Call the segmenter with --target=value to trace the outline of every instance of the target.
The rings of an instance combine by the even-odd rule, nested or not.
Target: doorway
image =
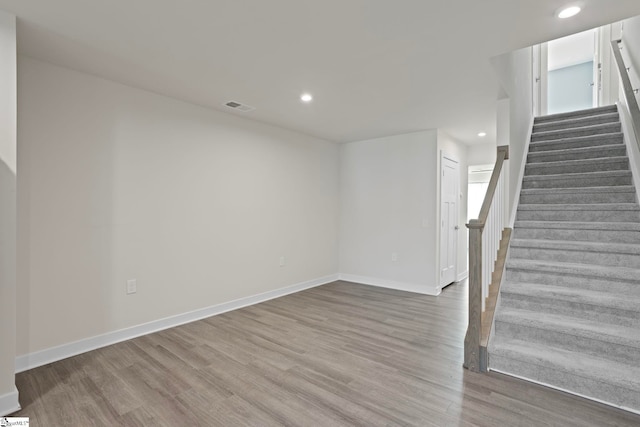
[[[532,50],[533,111],[536,116],[572,111],[613,104],[618,101],[619,91],[619,79],[613,58],[610,44],[612,40],[621,39],[622,23],[618,22],[534,46]]]
[[[493,170],[494,165],[489,164],[485,165],[468,166],[468,192],[467,215],[467,221],[478,218],[489,184]]]
[[[441,200],[441,208],[440,217],[441,221],[440,240],[440,286],[444,287],[456,281],[457,269],[457,236],[459,228],[458,221],[458,207],[459,179],[460,175],[458,162],[441,154],[441,184],[440,188]]]
[[[549,114],[555,114],[591,108],[598,106],[598,90],[597,83],[599,75],[599,64],[597,52],[598,29],[590,30],[548,42],[547,47],[547,110]]]

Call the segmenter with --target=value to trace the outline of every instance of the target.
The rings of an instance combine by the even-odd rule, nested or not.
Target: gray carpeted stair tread
[[[542,317],[539,312],[509,308],[504,308],[496,318],[496,322],[522,326],[523,335],[527,333],[523,328],[532,328],[542,331],[542,338],[545,332],[561,335],[565,335],[567,340],[571,340],[571,337],[579,337],[583,345],[586,340],[599,341],[613,345],[624,346],[629,350],[640,352],[640,331],[636,329],[605,323],[558,314],[546,314]],[[532,333],[531,340],[537,339]],[[572,343],[567,343],[569,347]]]
[[[576,173],[557,174],[547,175],[529,175],[524,177],[522,182],[550,181],[559,180],[582,179],[594,178],[599,179],[606,177],[632,177],[631,172],[627,170],[622,171],[604,171],[598,172]]]
[[[553,261],[579,264],[620,267],[624,267],[640,269],[640,256],[637,250],[633,250],[629,248],[606,248],[610,251],[599,251],[592,246],[597,242],[581,241],[573,242],[578,244],[582,243],[586,244],[583,248],[573,245],[568,244],[551,246],[543,245],[550,240],[542,239],[537,239],[540,244],[522,245],[512,245],[510,249],[510,256],[515,259],[528,259],[546,261]]]
[[[640,230],[629,229],[623,230],[610,229],[602,227],[588,227],[584,226],[578,227],[567,227],[555,226],[557,223],[561,225],[562,221],[557,222],[547,221],[517,221],[511,238],[518,239],[551,240],[558,240],[580,242],[613,242],[635,244],[640,244]],[[553,226],[535,225],[529,226],[522,223],[546,223],[553,224]],[[573,223],[570,221],[563,221],[568,224],[590,224],[588,223]],[[627,223],[613,223],[603,223],[606,224],[629,224]],[[594,222],[594,224],[603,224]]]
[[[558,140],[575,137],[599,135],[620,132],[621,130],[621,123],[619,122],[612,123],[600,124],[574,128],[532,133],[531,142],[537,142]]]
[[[635,194],[635,187],[632,185],[625,185],[621,186],[603,186],[571,188],[539,188],[521,189],[521,195],[548,194],[581,194],[604,193],[631,193]]]
[[[595,116],[604,114],[617,113],[617,106],[614,104],[608,106],[589,108],[591,109],[578,110],[571,112],[567,112],[554,114],[535,117],[534,124],[539,124],[547,122],[559,121],[568,120],[573,118]]]
[[[585,222],[589,221],[602,222],[640,222],[640,209],[636,203],[624,203],[572,204],[556,203],[554,204],[520,204],[516,216],[516,220],[543,221],[572,221]]]
[[[568,187],[526,188],[521,190],[519,202],[523,204],[591,204],[614,203],[635,203],[637,200],[635,189],[632,185],[620,185],[622,186],[596,187]]]
[[[640,206],[635,203],[611,203],[609,204],[556,204],[544,205],[542,206],[538,204],[527,204],[519,205],[518,210],[527,211],[570,211],[574,210],[579,211],[640,211]]]
[[[607,359],[544,345],[513,339],[496,342],[490,355],[491,370],[508,373],[565,390],[569,390],[581,395],[626,408],[640,408],[640,368],[629,364],[617,363]]]
[[[528,175],[523,178],[522,189],[543,188],[580,188],[598,186],[612,186],[633,185],[632,173],[628,170],[615,170],[613,171],[606,171],[582,173],[571,173],[536,175]]]
[[[529,146],[514,227],[495,316],[494,330],[488,349],[490,369],[528,379],[640,412],[640,208],[616,105],[536,118]]]
[[[571,274],[559,274],[553,271],[543,270],[511,269],[506,272],[505,280],[511,283],[536,283],[542,285],[561,286],[565,287],[598,291],[605,289],[618,294],[626,294],[640,297],[640,288],[637,279],[624,279],[590,276],[583,276]]]
[[[515,229],[530,228],[557,229],[588,230],[621,231],[640,232],[640,222],[628,222],[630,223],[618,222],[614,223],[610,222],[583,222],[561,221],[515,221]]]
[[[557,250],[606,253],[640,255],[640,244],[613,243],[605,242],[592,242],[553,240],[517,239],[512,239],[510,244],[512,248],[518,247]]]
[[[508,262],[507,269],[533,271],[531,272],[543,271],[565,275],[573,275],[582,277],[586,279],[591,277],[598,278],[628,281],[640,286],[640,269],[620,267],[615,267],[597,266],[584,264],[547,261],[541,261],[511,258]]]
[[[589,135],[585,136],[573,137],[549,141],[540,141],[542,142],[531,141],[529,147],[529,153],[547,152],[550,151],[571,149],[615,145],[625,146],[622,132],[613,132],[608,134]]]
[[[598,172],[620,170],[629,170],[629,161],[627,156],[622,157],[606,157],[590,159],[566,160],[550,162],[528,163],[525,168],[525,176],[538,175],[563,175],[575,173],[583,173]]]
[[[617,112],[608,112],[608,113],[586,116],[572,117],[559,120],[548,121],[534,124],[533,131],[534,133],[554,130],[581,127],[599,124],[610,123],[619,121],[619,116]]]
[[[626,146],[619,144],[613,144],[611,145],[606,145],[586,147],[571,148],[556,150],[544,151],[540,151],[529,153],[527,157],[527,162],[550,162],[573,159],[583,159],[607,157],[626,156]]]
[[[620,116],[619,116],[617,111],[609,111],[598,114],[569,117],[560,117],[556,120],[550,120],[539,122],[534,122],[533,128],[543,130],[552,128],[556,126],[560,126],[568,128],[574,127],[587,126],[596,123],[618,122]]]
[[[633,313],[637,313],[636,320],[640,322],[640,297],[632,295],[618,295],[609,293],[606,289],[602,291],[589,290],[566,287],[532,283],[512,283],[510,282],[503,285],[501,290],[503,297],[513,295],[532,297],[536,299],[544,299],[548,300],[554,304],[560,304],[564,302],[568,302],[595,307],[619,310],[620,314]]]

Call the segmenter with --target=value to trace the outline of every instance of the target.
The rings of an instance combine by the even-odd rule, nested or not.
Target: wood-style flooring
[[[451,285],[437,298],[343,282],[337,282],[118,344],[18,374],[16,379],[23,410],[13,416],[30,416],[31,426],[442,426],[639,426],[640,416],[499,374],[478,374],[462,369],[463,345],[466,322],[466,283]]]

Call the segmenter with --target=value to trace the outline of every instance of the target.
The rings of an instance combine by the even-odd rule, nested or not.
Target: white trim
[[[459,282],[468,278],[469,274],[469,271],[467,270],[463,272],[459,274],[458,274],[456,282]]]
[[[552,385],[546,383],[510,373],[505,372],[498,370],[489,368],[489,371],[498,373],[536,384],[556,390],[576,396],[613,407],[617,408],[636,414],[640,414],[639,410],[626,407],[615,404],[579,393],[556,386]]]
[[[19,393],[16,387],[14,385],[14,390],[11,392],[0,396],[0,416],[5,416],[13,413],[18,411],[22,408],[19,403]]]
[[[88,338],[16,357],[15,364],[16,373],[21,372],[83,353],[130,339],[167,329],[262,302],[311,288],[333,282],[339,279],[339,275],[335,274],[255,295],[172,316],[166,318]]]
[[[533,131],[533,128],[535,117],[532,115],[530,122],[527,139],[526,139],[523,153],[523,157],[521,160],[521,166],[518,177],[516,191],[514,195],[514,199],[512,203],[510,214],[509,227],[513,228],[515,223],[517,210],[520,198],[520,194],[522,189],[522,184],[524,176],[528,153]],[[512,150],[510,150],[510,157],[509,161],[512,162],[516,159],[512,159]],[[512,180],[509,181],[513,182]]]
[[[375,278],[341,273],[338,279],[350,282],[379,287],[404,291],[417,293],[425,295],[438,296],[441,292],[441,287],[431,287],[427,285],[402,282],[392,280]]]
[[[617,102],[618,111],[620,118],[624,139],[627,149],[627,154],[629,158],[630,169],[632,173],[632,178],[636,189],[640,189],[640,149],[636,138],[640,136],[636,136],[631,124],[632,120],[629,111],[628,106],[626,102]],[[636,201],[640,201],[640,194],[638,194],[638,190],[636,190]]]
[[[442,216],[442,193],[444,166],[444,159],[455,163],[457,168],[456,181],[455,198],[456,202],[455,206],[457,211],[455,216],[457,225],[460,218],[460,196],[459,198],[461,184],[460,179],[461,168],[460,167],[460,161],[454,156],[447,154],[444,150],[440,149],[438,180],[437,179],[438,188],[436,213],[437,245],[436,249],[437,271],[437,280],[439,284],[436,296],[440,293],[442,287],[446,287],[449,283],[443,283],[442,270],[442,240],[443,238],[441,230]],[[454,275],[459,266],[458,259],[459,241],[457,232],[455,242],[455,256]]]

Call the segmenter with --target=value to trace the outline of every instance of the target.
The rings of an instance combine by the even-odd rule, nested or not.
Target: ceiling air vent
[[[243,113],[251,111],[255,109],[255,107],[250,106],[234,101],[229,101],[224,104],[224,105],[229,108],[239,112],[243,112]]]

